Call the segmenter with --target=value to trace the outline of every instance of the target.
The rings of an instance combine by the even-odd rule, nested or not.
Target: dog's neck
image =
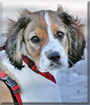
[[[23,67],[21,71],[16,68],[12,65],[10,63],[8,57],[7,59],[7,55],[4,60],[3,58],[3,62],[2,62],[4,66],[6,66],[8,71],[13,75],[10,76],[12,77],[10,78],[15,77],[15,81],[17,78],[17,82],[20,87],[21,93],[21,97],[23,102],[40,102],[42,99],[42,102],[44,98],[42,97],[40,97],[44,94],[48,93],[49,91],[49,89],[47,91],[47,87],[50,88],[51,91],[51,89],[54,91],[55,91],[53,87],[53,86],[56,87],[57,87],[56,84],[40,75],[37,74],[31,70],[30,69],[26,64],[26,63],[23,62],[23,65],[25,65],[24,69]],[[52,100],[48,95],[47,98],[44,99],[51,101],[49,100],[53,101]],[[38,98],[37,95],[38,95],[40,94],[42,95]],[[51,92],[50,95],[51,97]],[[37,98],[35,98],[36,96]],[[31,94],[33,95],[30,95]]]
[[[10,75],[12,79],[12,77],[14,77],[16,82],[17,82],[20,88],[21,97],[23,102],[43,102],[47,101],[48,102],[52,102],[53,99],[53,103],[55,101],[59,102],[60,101],[60,97],[58,100],[58,98],[56,99],[59,90],[58,89],[57,85],[53,82],[48,79],[47,79],[44,77],[36,73],[31,70],[30,69],[27,64],[23,61],[24,68],[23,66],[22,70],[19,70],[12,65],[9,61],[9,58],[6,56],[8,55],[4,56],[3,61],[2,60],[3,65],[7,67],[7,75],[9,71],[12,74]],[[25,55],[26,54],[25,49],[23,54]],[[23,48],[25,48],[25,44],[23,44]],[[49,93],[48,94],[48,95],[45,94]],[[43,96],[44,94],[45,96],[45,97]],[[54,95],[53,97],[51,96]],[[39,95],[40,93],[40,97]]]

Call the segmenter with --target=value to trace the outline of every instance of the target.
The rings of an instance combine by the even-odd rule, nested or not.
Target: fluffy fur
[[[16,21],[12,20],[9,20],[9,24],[8,22],[9,28],[7,34],[8,38],[7,38],[5,50],[6,54],[2,61],[2,65],[6,66],[8,70],[9,71],[10,71],[12,75],[11,75],[13,78],[13,75],[20,86],[21,90],[21,95],[23,102],[61,102],[59,90],[57,84],[55,84],[48,80],[40,76],[29,70],[29,69],[26,64],[22,61],[22,54],[26,55],[27,56],[35,62],[37,67],[43,72],[49,71],[54,69],[63,67],[69,65],[69,67],[71,67],[77,62],[82,59],[83,59],[84,50],[85,46],[85,40],[83,32],[83,26],[85,26],[79,22],[81,21],[77,18],[75,18],[67,13],[63,10],[62,6],[59,6],[57,10],[58,11],[38,11],[33,13],[27,10],[23,10],[19,17]],[[54,55],[53,52],[59,55],[55,56],[58,57],[58,61],[52,62],[50,57],[47,56],[51,54]],[[57,31],[58,33],[59,31],[61,35],[65,35],[61,37],[57,36]],[[32,40],[34,39],[32,38],[38,38],[36,39]]]
[[[74,19],[72,16],[65,12],[64,13],[62,7],[58,7],[57,12],[58,12],[58,16],[62,19],[62,23],[63,22],[65,26],[68,31],[67,37],[68,39],[68,51],[69,65],[70,67],[74,65],[77,62],[82,59],[83,59],[83,55],[85,46],[85,38],[83,34],[83,29],[84,25],[79,22],[81,21],[77,18]],[[20,16],[16,22],[12,20],[10,20],[9,25],[8,38],[6,44],[6,51],[10,60],[12,64],[16,66],[16,67],[20,69],[22,68],[22,64],[21,53],[20,55],[21,51],[21,45],[23,44],[21,44],[23,40],[23,34],[25,30],[25,29],[30,21],[30,19],[29,15],[31,15],[31,12],[27,11],[29,10],[24,10],[20,15]],[[19,57],[18,54],[18,48],[19,50]]]

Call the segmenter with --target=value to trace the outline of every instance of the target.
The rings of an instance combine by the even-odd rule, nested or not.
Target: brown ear
[[[83,32],[84,25],[79,22],[81,21],[76,18],[75,20],[71,15],[70,15],[64,12],[63,12],[59,14],[59,16],[64,24],[68,31],[67,37],[68,39],[68,57],[69,67],[71,67],[77,62],[82,59],[83,59],[84,50],[86,42],[85,39]]]
[[[12,64],[19,69],[23,68],[22,67],[22,57],[21,53],[22,41],[23,33],[26,27],[30,21],[31,20],[27,17],[23,17],[19,19],[18,20],[17,22],[11,21],[13,22],[12,25],[12,27],[11,25],[8,33],[8,38],[6,42],[6,48],[5,49],[9,59]]]

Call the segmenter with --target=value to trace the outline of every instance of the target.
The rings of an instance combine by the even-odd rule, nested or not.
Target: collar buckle
[[[15,80],[11,79],[8,74],[7,76],[2,79],[4,80],[6,85],[10,87],[14,94],[17,94],[15,93],[19,92],[19,87],[18,87],[15,89],[16,86],[18,86]]]

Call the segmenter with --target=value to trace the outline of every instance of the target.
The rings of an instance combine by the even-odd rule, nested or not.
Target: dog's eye
[[[60,31],[59,30],[56,34],[56,37],[62,40],[64,36],[64,33]]]
[[[40,41],[40,39],[36,36],[35,36],[31,38],[31,41],[34,43],[39,43]]]

